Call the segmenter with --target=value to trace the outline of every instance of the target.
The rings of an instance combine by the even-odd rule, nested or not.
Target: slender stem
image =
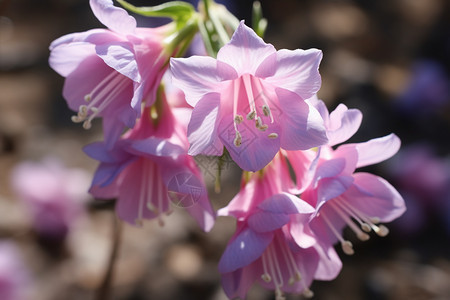
[[[117,260],[119,250],[119,246],[121,241],[122,229],[121,222],[117,218],[115,214],[113,214],[112,222],[113,232],[112,236],[113,240],[110,253],[108,264],[101,284],[98,289],[95,299],[98,300],[106,300],[111,299],[111,289],[113,280],[114,270],[115,264]]]

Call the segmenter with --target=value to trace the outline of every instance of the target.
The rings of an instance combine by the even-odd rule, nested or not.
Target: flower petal
[[[194,107],[206,94],[213,92],[220,92],[220,82],[238,77],[234,69],[228,65],[208,56],[192,56],[188,58],[170,58],[170,67],[172,74],[172,80],[173,84],[184,92],[188,104]]]
[[[169,157],[175,158],[178,156],[186,153],[184,149],[178,145],[173,144],[164,138],[150,137],[145,139],[141,140],[134,141],[130,146],[129,151],[134,154],[144,156]]]
[[[112,30],[118,33],[125,34],[133,34],[136,28],[136,20],[131,16],[127,12],[127,11],[119,7],[114,6],[112,0],[90,0],[90,5],[93,12],[97,19],[107,27]]]
[[[57,47],[53,48],[50,54],[49,61],[49,65],[57,72],[62,76],[66,77],[76,69],[83,60],[90,56],[95,55],[95,50],[93,45],[88,43],[80,42],[76,42],[78,43],[62,44]]]
[[[120,73],[126,76],[135,82],[140,82],[141,80],[133,48],[131,44],[127,42],[116,42],[112,43],[97,45],[95,49],[98,56],[103,59],[106,64]]]
[[[355,145],[358,152],[358,159],[357,168],[366,166],[378,163],[387,159],[391,157],[398,152],[400,148],[401,142],[399,138],[394,134],[391,134],[384,137],[373,139],[367,142],[363,143],[359,143]]]
[[[330,114],[329,118],[329,122],[327,128],[327,135],[329,139],[328,145],[331,146],[341,143],[347,140],[354,135],[360,126],[362,119],[362,114],[360,110],[354,109],[349,109],[343,104],[339,104],[337,108]]]
[[[402,215],[406,209],[404,201],[402,197],[394,187],[382,178],[368,173],[354,173],[354,185],[358,191],[355,195],[353,190],[349,193],[345,195],[349,202],[359,210],[370,216],[376,216],[383,222],[389,222]]]
[[[244,24],[242,20],[234,33],[229,43],[222,47],[217,54],[217,60],[225,63],[233,67],[237,72],[239,76],[246,74],[255,74],[258,67],[264,60],[276,51],[274,47],[270,44],[265,43],[253,30]],[[273,62],[275,60],[269,60]]]
[[[270,232],[282,227],[283,225],[287,224],[290,220],[289,215],[282,213],[275,213],[263,211],[259,211],[250,215],[248,219],[248,226],[256,232]]]
[[[320,181],[317,193],[318,193],[318,199],[317,208],[319,208],[328,201],[341,195],[348,190],[353,182],[353,177],[349,176],[340,176],[333,178],[327,178]]]
[[[281,148],[288,150],[304,150],[325,144],[327,141],[326,133],[322,118],[317,110],[313,106],[306,103],[296,94],[284,89],[275,89],[276,93],[278,97],[281,113],[279,122],[281,127]]]
[[[260,257],[264,251],[273,239],[273,233],[257,233],[249,228],[246,227],[236,235],[226,248],[219,262],[218,268],[220,273],[225,273],[232,272],[248,265]]]
[[[221,155],[223,151],[223,145],[218,137],[217,128],[218,117],[220,113],[220,95],[216,93],[207,94],[207,95],[198,102],[192,112],[191,119],[188,125],[188,129],[187,133],[190,146],[188,154],[193,156],[198,154],[213,155]]]
[[[281,193],[272,196],[261,203],[257,206],[262,210],[273,213],[286,214],[306,214],[314,212],[314,208],[310,205],[296,196],[288,193]]]
[[[302,49],[291,50],[281,49],[276,54],[276,60],[275,68],[266,66],[265,63],[270,65],[273,63],[268,60],[264,61],[257,71],[256,76],[261,78],[265,78],[265,82],[277,87],[285,89],[295,93],[304,100],[312,97],[320,89],[321,83],[321,78],[318,70],[320,62],[322,58],[322,52],[316,49],[300,50]]]

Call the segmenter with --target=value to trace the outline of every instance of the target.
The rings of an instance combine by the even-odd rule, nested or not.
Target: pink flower
[[[170,202],[187,209],[205,231],[210,230],[213,225],[215,216],[208,199],[207,192],[200,173],[193,158],[187,154],[186,128],[179,120],[184,119],[174,115],[177,110],[172,111],[165,101],[158,101],[154,107],[145,109],[139,122],[115,144],[113,149],[109,150],[103,142],[95,143],[85,147],[85,152],[93,158],[99,160],[100,164],[94,177],[90,192],[97,198],[117,198],[116,210],[119,217],[131,224],[140,225],[143,220],[157,218],[162,222],[162,213],[171,213]]]
[[[71,119],[75,122],[83,122],[83,127],[87,129],[91,127],[91,121],[96,117],[103,117],[103,127],[108,146],[112,146],[126,127],[132,128],[141,112],[141,103],[152,104],[155,100],[156,91],[165,69],[164,65],[168,58],[163,52],[162,40],[168,32],[169,27],[152,28],[136,28],[136,21],[124,9],[113,6],[112,0],[91,0],[90,5],[95,15],[108,29],[95,29],[79,33],[68,34],[52,42],[50,47],[51,53],[49,61],[51,67],[61,75],[66,77],[63,94],[70,108],[79,114]]]
[[[227,295],[231,298],[237,297],[244,298],[248,290],[255,281],[267,288],[275,290],[277,299],[283,299],[283,292],[302,293],[307,296],[313,296],[309,288],[313,279],[330,280],[336,277],[340,270],[341,263],[331,244],[327,244],[317,240],[309,228],[308,221],[315,209],[304,201],[293,195],[283,191],[286,180],[290,180],[287,165],[277,155],[273,162],[263,170],[264,174],[254,173],[236,197],[231,201],[229,205],[219,211],[219,215],[234,216],[237,220],[237,227],[236,232],[229,243],[219,263],[219,270],[222,274],[222,285]]]
[[[230,42],[219,51],[216,59],[211,57],[199,56],[171,59],[171,68],[174,84],[184,91],[187,102],[194,108],[188,130],[188,136],[190,144],[189,154],[221,155],[225,145],[233,160],[244,170],[257,171],[269,163],[280,148],[288,150],[302,150],[321,145],[327,142],[322,118],[316,109],[304,100],[313,96],[320,88],[321,80],[318,69],[322,55],[321,51],[315,49],[305,50],[276,50],[272,45],[267,44],[250,29],[241,22]]]
[[[393,134],[384,137],[371,140],[365,143],[349,144],[342,145],[335,150],[329,146],[321,146],[318,150],[315,157],[309,155],[310,166],[309,170],[305,171],[305,163],[298,164],[304,159],[305,154],[294,151],[286,153],[289,160],[293,165],[294,171],[299,170],[298,190],[302,191],[301,198],[317,209],[311,221],[311,227],[318,237],[332,243],[339,241],[345,253],[353,254],[352,244],[342,237],[342,229],[347,225],[352,229],[359,239],[366,241],[369,237],[368,233],[372,230],[382,237],[389,232],[384,225],[377,225],[381,222],[390,222],[404,213],[405,205],[402,197],[387,181],[377,176],[363,172],[355,173],[356,169],[383,161],[394,155],[400,149],[400,139]],[[360,119],[359,114],[341,105],[330,115],[319,109],[324,117],[329,139],[335,143],[341,142],[350,137],[359,127]],[[359,227],[351,220],[355,219]]]
[[[76,222],[83,212],[83,204],[88,198],[89,176],[87,172],[79,169],[68,169],[59,161],[53,158],[48,158],[41,162],[22,162],[14,168],[12,175],[12,185],[17,195],[24,203],[31,217],[35,230],[40,234],[49,237],[54,237],[61,238],[65,236],[74,222]]]

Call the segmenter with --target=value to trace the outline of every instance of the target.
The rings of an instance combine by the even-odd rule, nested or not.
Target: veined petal
[[[234,33],[229,43],[222,47],[217,54],[217,60],[225,63],[233,67],[237,72],[239,76],[247,73],[250,74],[255,74],[258,67],[265,59],[276,52],[275,48],[270,44],[265,43],[253,30],[245,25],[242,20]],[[276,61],[272,60],[270,61],[274,62]]]
[[[349,109],[343,104],[339,104],[337,108],[330,114],[329,119],[329,123],[327,127],[327,135],[329,139],[328,145],[331,146],[341,143],[347,140],[354,135],[360,126],[362,119],[362,114],[360,110],[354,109]]]
[[[149,156],[164,157],[172,157],[174,158],[178,156],[186,153],[184,149],[178,145],[173,144],[168,141],[164,138],[150,137],[145,139],[141,140],[134,141],[130,146],[129,151],[137,155],[146,156],[151,155]]]
[[[291,150],[304,150],[325,144],[327,141],[326,133],[322,118],[317,110],[313,106],[308,104],[304,101],[296,94],[287,90],[278,88],[275,90],[278,97],[281,113],[280,118],[281,134],[280,141],[282,149]]]
[[[315,179],[314,181],[319,180],[325,178],[335,177],[342,173],[344,169],[345,165],[345,159],[343,158],[334,158],[336,159],[331,159],[323,162],[319,165],[316,172]]]
[[[367,142],[363,143],[359,143],[355,145],[358,152],[358,159],[357,168],[366,166],[378,163],[387,159],[391,157],[399,151],[401,143],[399,138],[395,134],[391,134],[384,137],[373,139]]]
[[[112,43],[98,45],[95,47],[97,54],[107,65],[136,82],[140,82],[141,80],[133,48],[131,44],[127,42],[116,42]]]
[[[257,233],[249,228],[245,228],[240,232],[238,233],[228,245],[221,258],[218,266],[219,272],[224,273],[232,272],[248,265],[260,257],[273,238],[273,233]]]
[[[259,211],[250,215],[248,219],[248,224],[250,228],[256,232],[270,232],[282,227],[283,225],[287,224],[290,220],[289,215],[282,213],[275,213],[263,211]]]
[[[381,222],[389,222],[397,218],[403,214],[406,209],[404,201],[402,197],[394,187],[382,178],[368,173],[354,173],[354,185],[357,189],[359,193],[353,194],[353,190],[346,197],[351,203],[353,206],[370,216],[375,216],[379,218]]]
[[[269,60],[264,61],[258,69],[256,73],[256,77],[265,78],[265,82],[290,91],[296,94],[304,100],[312,97],[320,89],[321,83],[321,78],[318,70],[320,62],[322,58],[322,52],[316,49],[300,50],[302,49],[290,50],[284,49],[277,51],[275,69],[265,65],[267,64],[272,65],[273,63]]]
[[[136,20],[131,16],[127,12],[127,11],[119,7],[114,6],[112,0],[90,0],[90,5],[92,10],[94,14],[100,22],[110,29],[114,31],[125,35],[129,34],[133,34],[136,28]]]
[[[95,55],[95,50],[94,45],[89,43],[79,42],[67,44],[62,44],[52,49],[49,59],[49,65],[57,72],[62,76],[66,77],[67,76],[77,69],[81,62],[90,56]]]
[[[217,119],[220,114],[220,94],[212,93],[207,95],[199,101],[193,110],[192,113],[190,122],[188,126],[188,139],[190,143],[189,154],[194,156],[198,154],[213,155],[221,155],[223,152],[223,145],[218,137],[217,128]]]
[[[192,56],[188,58],[170,58],[170,67],[172,75],[173,84],[184,92],[188,104],[194,107],[206,94],[213,92],[220,92],[220,82],[233,79],[237,77],[236,71],[228,65],[208,56]]]
[[[319,264],[315,273],[314,278],[318,280],[332,280],[336,278],[342,268],[342,262],[339,257],[334,248],[331,244],[327,245],[323,243],[318,243],[315,247],[315,249],[319,255],[320,259],[319,260]]]
[[[258,206],[260,209],[268,212],[280,214],[306,214],[314,212],[314,208],[310,205],[296,196],[295,196],[286,192],[274,195],[264,201],[260,204]]]
[[[353,182],[353,177],[349,176],[337,176],[339,177],[322,179],[319,184],[318,191],[318,199],[317,208],[319,208],[326,202],[341,195],[348,190]]]

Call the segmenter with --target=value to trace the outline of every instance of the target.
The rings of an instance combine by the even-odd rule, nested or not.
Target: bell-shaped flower
[[[171,109],[165,101],[158,100],[153,107],[144,109],[142,117],[133,129],[129,131],[114,145],[113,149],[108,149],[104,141],[85,146],[85,152],[93,158],[99,160],[100,164],[95,174],[90,191],[96,198],[117,198],[116,211],[119,217],[130,224],[141,225],[143,219],[149,219],[158,218],[163,225],[162,214],[171,212],[170,203],[183,207],[194,217],[202,228],[207,231],[212,228],[215,216],[209,201],[206,188],[200,172],[191,156],[187,155],[188,142],[186,136],[186,125],[179,121],[184,118],[176,116],[176,109]]]
[[[341,262],[331,244],[327,244],[317,240],[309,228],[308,223],[309,217],[314,211],[313,207],[299,198],[289,193],[281,191],[285,188],[283,181],[288,180],[288,170],[277,155],[273,162],[260,173],[254,173],[238,194],[227,207],[219,210],[219,215],[234,216],[237,220],[237,228],[219,262],[219,270],[222,274],[222,284],[226,294],[231,298],[239,297],[244,299],[251,285],[256,282],[269,289],[275,290],[276,299],[284,299],[283,293],[302,293],[306,296],[313,296],[309,287],[313,279],[330,280],[336,277],[341,268]]]
[[[89,185],[88,173],[84,170],[68,168],[55,158],[49,157],[41,162],[32,162],[28,161],[18,164],[14,169],[12,173],[12,186],[19,199],[23,202],[32,222],[34,230],[40,235],[47,238],[58,239],[64,239],[71,228],[83,214],[83,206],[89,196],[87,192]]]
[[[11,241],[2,240],[0,243],[0,299],[5,300],[17,300],[32,299],[31,294],[31,290],[32,282],[30,273],[20,253],[20,249]]]
[[[50,66],[61,75],[66,77],[63,93],[70,109],[79,113],[71,120],[83,123],[83,127],[87,129],[91,127],[91,121],[96,117],[101,117],[103,121],[103,128],[107,144],[110,148],[120,136],[126,127],[132,128],[141,113],[141,104],[145,102],[148,106],[153,104],[158,86],[166,68],[168,55],[164,53],[163,40],[171,29],[170,25],[158,28],[137,28],[135,19],[127,13],[124,9],[114,6],[112,0],[91,0],[90,4],[94,15],[109,29],[94,29],[84,32],[65,35],[52,42],[50,46],[51,53],[49,60]]]
[[[329,145],[319,147],[315,157],[309,155],[310,168],[305,171],[304,154],[291,151],[287,155],[297,176],[297,169],[302,180],[297,180],[298,190],[302,190],[301,197],[317,209],[311,221],[311,227],[316,234],[332,243],[339,241],[345,253],[353,254],[352,244],[342,237],[342,230],[347,225],[352,229],[359,239],[364,240],[370,239],[367,232],[373,231],[382,237],[388,233],[388,229],[383,225],[379,225],[380,222],[389,222],[402,215],[405,210],[404,200],[394,187],[382,178],[365,172],[355,172],[356,169],[383,161],[394,155],[400,149],[400,140],[396,135],[392,134],[384,137],[373,139],[365,143],[347,144],[341,145],[335,150]],[[359,114],[341,105],[328,116],[328,113],[322,113],[327,127],[327,135],[334,144],[342,142],[351,136],[359,128],[360,119]],[[352,220],[356,220],[357,226]]]
[[[266,44],[256,33],[241,22],[232,37],[230,42],[220,49],[216,59],[205,56],[194,56],[187,58],[171,58],[171,65],[174,84],[184,91],[188,103],[194,108],[188,130],[188,136],[190,144],[189,154],[221,155],[224,145],[234,161],[244,170],[253,171],[259,170],[269,163],[280,149],[293,150],[303,150],[318,146],[327,142],[323,121],[316,108],[304,101],[317,93],[321,84],[318,68],[322,55],[318,49],[300,50],[277,50],[270,44]]]

